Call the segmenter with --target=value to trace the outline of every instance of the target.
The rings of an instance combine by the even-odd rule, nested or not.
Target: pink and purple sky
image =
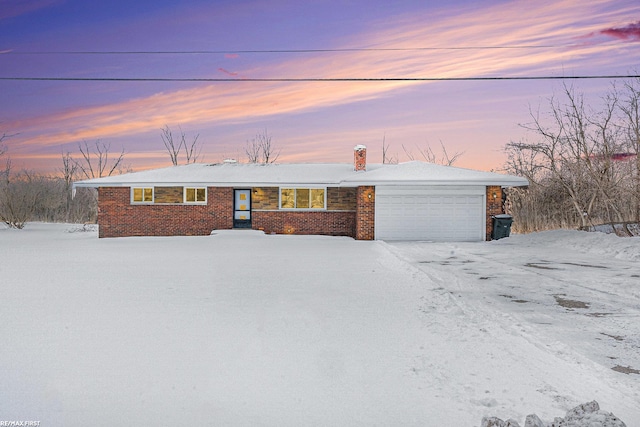
[[[199,134],[204,162],[216,162],[228,157],[243,159],[245,143],[266,129],[281,152],[278,162],[351,162],[353,145],[367,145],[369,162],[381,163],[383,137],[392,155],[407,161],[402,145],[415,154],[429,145],[438,153],[441,141],[450,153],[465,152],[456,165],[484,170],[500,170],[504,162],[503,146],[527,136],[519,124],[530,121],[529,108],[545,107],[550,97],[561,92],[563,80],[313,82],[246,81],[242,79],[438,78],[627,75],[640,73],[640,3],[636,0],[524,0],[376,1],[192,0],[180,2],[161,0],[90,2],[82,0],[2,0],[0,10],[0,134],[13,135],[4,141],[15,167],[54,173],[61,165],[61,152],[77,152],[78,142],[101,140],[115,151],[126,150],[126,163],[136,170],[171,165],[161,140],[161,127],[181,128],[189,140]],[[99,78],[238,79],[230,82],[138,81],[19,80],[20,78]],[[611,88],[611,79],[565,81],[595,99]]]

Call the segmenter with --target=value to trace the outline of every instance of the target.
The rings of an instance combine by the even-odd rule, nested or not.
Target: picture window
[[[281,209],[325,209],[326,204],[325,197],[325,189],[321,188],[280,188],[280,205]]]

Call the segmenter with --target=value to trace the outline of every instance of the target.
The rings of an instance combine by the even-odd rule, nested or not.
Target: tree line
[[[61,165],[54,174],[44,175],[26,169],[16,170],[13,166],[6,142],[13,136],[3,133],[0,137],[0,221],[12,228],[22,229],[27,221],[82,223],[95,223],[97,219],[97,191],[92,188],[77,188],[73,191],[73,181],[98,178],[129,172],[131,168],[125,164],[125,151],[113,152],[110,145],[99,140],[91,143],[84,141],[78,145],[78,153],[62,152],[61,157]],[[201,160],[202,145],[199,140],[199,134],[190,140],[180,127],[176,134],[168,125],[161,129],[161,138],[170,161],[172,165],[195,163]],[[280,153],[272,142],[272,136],[265,130],[246,142],[245,154],[249,163],[271,163],[276,161]]]
[[[50,222],[90,223],[97,221],[97,195],[94,189],[78,188],[74,194],[72,187],[75,180],[101,177],[123,172],[124,150],[115,156],[110,150],[110,146],[98,140],[92,144],[85,142],[78,145],[79,155],[73,156],[67,151],[61,154],[61,165],[55,174],[45,175],[36,173],[27,169],[15,170],[4,141],[8,136],[4,133],[0,138],[0,159],[2,166],[0,173],[0,220],[10,227],[19,229],[23,228],[26,222],[31,220]]]
[[[532,139],[508,143],[505,148],[507,158],[506,171],[527,178],[530,182],[529,188],[509,188],[506,208],[514,217],[514,226],[516,231],[529,232],[557,228],[572,228],[589,229],[595,225],[608,224],[620,234],[632,235],[629,224],[638,224],[640,217],[640,80],[629,80],[620,87],[613,86],[602,98],[598,108],[587,105],[584,94],[565,84],[561,94],[548,100],[548,105],[542,111],[530,109],[531,122],[520,125],[531,132]]]

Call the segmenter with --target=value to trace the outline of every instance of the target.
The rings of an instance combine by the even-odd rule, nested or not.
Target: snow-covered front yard
[[[640,425],[640,238],[619,238],[598,233],[554,231],[480,243],[372,242],[321,236],[270,236],[251,231],[226,231],[204,237],[98,239],[96,231],[79,231],[82,226],[34,223],[19,231],[0,228],[0,420],[39,420],[41,426],[183,426],[187,425],[264,426],[479,426],[483,415],[522,421],[531,412],[550,422],[578,404],[597,399],[603,410],[612,412],[630,427]]]

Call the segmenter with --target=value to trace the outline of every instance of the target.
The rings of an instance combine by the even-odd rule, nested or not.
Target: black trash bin
[[[505,214],[498,215],[492,216],[493,222],[493,228],[491,236],[492,240],[497,240],[505,237],[509,237],[510,233],[511,225],[513,220],[511,215]]]

